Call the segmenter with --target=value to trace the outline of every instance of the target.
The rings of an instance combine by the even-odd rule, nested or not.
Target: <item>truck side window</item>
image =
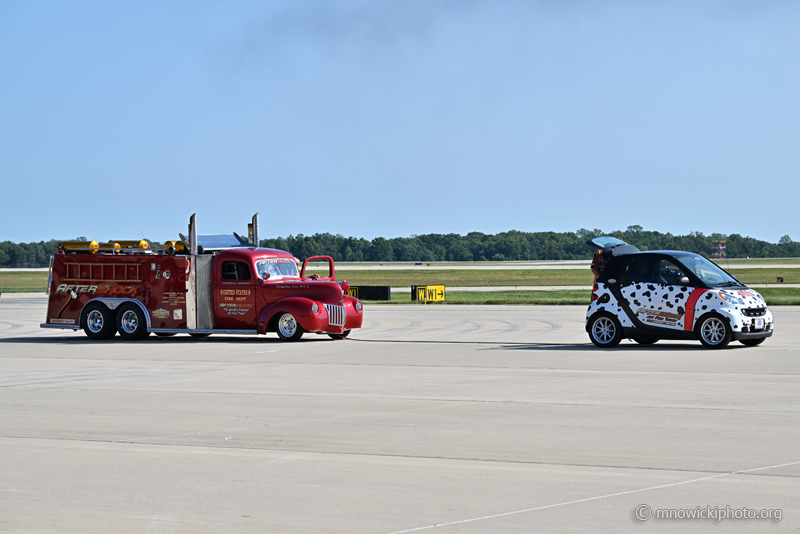
[[[222,262],[222,280],[250,280],[251,276],[249,267],[245,262],[229,261]]]

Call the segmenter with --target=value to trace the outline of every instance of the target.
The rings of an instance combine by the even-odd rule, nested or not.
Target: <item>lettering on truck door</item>
[[[226,329],[254,329],[256,321],[256,306],[254,278],[251,268],[246,262],[234,260],[223,260],[215,270],[213,293],[214,297],[215,319],[215,328]]]

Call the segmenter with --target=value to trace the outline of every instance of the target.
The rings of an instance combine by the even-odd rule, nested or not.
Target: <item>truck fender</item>
[[[347,316],[344,328],[346,330],[361,328],[363,319],[363,306],[360,311],[356,309],[356,304],[360,300],[348,295],[344,295],[343,302],[346,309]]]
[[[291,297],[282,299],[267,306],[260,311],[258,316],[257,329],[258,334],[266,334],[273,320],[278,313],[283,312],[291,313],[297,320],[304,329],[309,330],[310,321],[312,317],[312,313],[311,308],[315,301],[304,297]],[[324,306],[320,306],[321,313],[326,313]]]
[[[120,305],[127,302],[131,302],[137,305],[142,311],[146,319],[147,330],[151,329],[151,320],[149,311],[146,308],[141,302],[135,299],[127,298],[105,298],[101,297],[92,299],[86,302],[81,310],[79,317],[83,318],[83,312],[86,306],[92,303],[101,302],[114,312]]]

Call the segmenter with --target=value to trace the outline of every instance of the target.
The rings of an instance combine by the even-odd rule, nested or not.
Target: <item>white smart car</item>
[[[763,297],[712,262],[695,253],[676,251],[652,251],[642,252],[616,238],[604,236],[589,240],[587,244],[602,250],[610,257],[593,288],[592,301],[586,314],[586,330],[592,342],[599,347],[613,348],[625,337],[642,344],[650,344],[662,339],[697,339],[707,348],[724,348],[732,339],[748,346],[758,345],[773,334],[773,319]]]

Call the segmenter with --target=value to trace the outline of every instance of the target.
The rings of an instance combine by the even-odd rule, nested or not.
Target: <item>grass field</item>
[[[442,285],[459,287],[497,286],[591,286],[593,281],[592,272],[588,269],[506,270],[394,270],[388,271],[336,270],[337,280],[347,280],[353,285],[389,285],[393,287],[417,285]],[[758,268],[742,269],[731,269],[732,274],[745,284],[774,284],[778,276],[784,277],[784,283],[800,284],[800,267],[784,269]]]
[[[337,279],[346,279],[353,285],[389,285],[395,287],[408,287],[412,285],[442,284],[453,287],[506,286],[592,286],[592,277],[589,271],[562,269],[564,270],[440,270],[337,271]],[[588,304],[590,297],[588,291],[501,291],[488,293],[482,292],[451,292],[447,294],[447,302],[451,304]],[[44,292],[47,282],[48,272],[0,271],[0,293]],[[744,284],[775,284],[777,276],[784,276],[784,283],[800,284],[800,268],[786,269],[730,269]],[[776,285],[772,287],[758,289],[770,305],[800,305],[800,288],[785,288]],[[391,304],[411,303],[410,293],[394,293]]]
[[[34,272],[22,271],[0,271],[0,293],[40,292],[44,293],[46,289],[48,277],[48,273],[39,271]]]
[[[483,304],[496,305],[510,305],[514,304],[533,305],[588,305],[591,300],[591,291],[508,291],[486,292],[451,292],[446,295],[446,304],[454,304],[477,305]],[[800,305],[800,288],[763,288],[758,290],[770,306],[781,305]],[[364,301],[367,305],[378,304],[384,305],[403,304],[413,304],[434,306],[442,303],[432,303],[424,304],[411,301],[411,293],[393,293],[391,302],[383,301]]]

